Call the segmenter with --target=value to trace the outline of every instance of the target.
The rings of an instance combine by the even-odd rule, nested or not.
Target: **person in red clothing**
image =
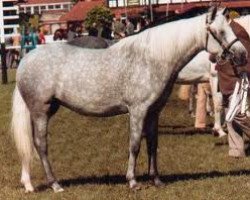
[[[39,29],[38,36],[39,40],[39,44],[45,44],[46,42],[45,37],[43,31]]]
[[[244,28],[239,24],[233,20],[230,20],[229,22],[232,29],[235,34],[242,43],[249,53],[248,55],[247,64],[243,66],[236,66],[230,61],[224,61],[220,63],[217,63],[216,68],[218,72],[219,84],[219,88],[223,96],[223,105],[225,108],[227,114],[228,109],[236,83],[237,82],[241,83],[241,76],[240,76],[242,72],[246,72],[250,75],[250,39],[248,34]],[[231,122],[227,122],[228,135],[229,151],[229,156],[236,157],[246,157],[244,142],[244,136],[250,137],[250,120],[247,116],[242,114],[238,111],[235,116]]]

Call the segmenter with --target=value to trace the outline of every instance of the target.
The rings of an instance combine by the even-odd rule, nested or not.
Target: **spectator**
[[[113,21],[113,31],[114,39],[120,39],[125,37],[125,26],[121,21],[120,19],[114,18]]]
[[[68,42],[72,41],[73,39],[77,37],[76,28],[76,24],[71,24],[69,27],[69,32],[68,30],[67,38]]]
[[[126,34],[127,36],[130,35],[134,34],[134,26],[132,22],[127,18],[126,21]]]
[[[98,31],[96,23],[94,22],[90,28],[89,27],[88,33],[89,31],[89,36],[92,36],[97,37],[98,35]]]
[[[203,129],[206,128],[206,124],[207,106],[207,98],[211,95],[211,91],[210,84],[208,83],[199,83],[197,86],[197,100],[196,104],[195,121],[195,128],[199,129]]]
[[[42,30],[40,29],[39,28],[38,35],[38,43],[41,44],[45,44],[46,43],[45,36]]]

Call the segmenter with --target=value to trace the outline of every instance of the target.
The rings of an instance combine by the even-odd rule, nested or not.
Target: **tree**
[[[86,29],[89,30],[94,27],[93,26],[93,25],[97,28],[98,32],[98,37],[100,37],[104,28],[111,28],[112,21],[113,19],[113,15],[111,12],[111,10],[106,7],[102,6],[97,6],[95,7],[87,13],[87,16],[84,22],[85,24]]]

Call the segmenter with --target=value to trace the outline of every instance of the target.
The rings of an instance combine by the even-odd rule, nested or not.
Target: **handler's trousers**
[[[229,152],[229,156],[236,157],[244,157],[246,156],[244,142],[244,138],[250,138],[250,118],[245,115],[243,115],[239,113],[234,118],[232,122],[228,122],[227,124],[228,134]],[[228,111],[227,107],[226,109],[226,113]]]
[[[197,86],[197,99],[196,106],[195,123],[195,128],[205,128],[206,126],[206,118],[207,112],[206,107],[208,94],[209,95],[211,94],[211,90],[210,85],[209,83],[199,83]]]

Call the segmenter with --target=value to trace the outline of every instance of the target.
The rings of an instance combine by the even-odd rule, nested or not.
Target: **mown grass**
[[[159,126],[159,169],[162,179],[166,185],[161,188],[154,188],[147,179],[147,160],[144,140],[138,162],[138,171],[139,179],[142,185],[142,189],[136,192],[129,190],[125,178],[128,154],[128,115],[109,118],[97,118],[80,116],[62,107],[59,112],[51,121],[49,129],[49,156],[58,179],[64,187],[65,192],[56,195],[45,184],[44,174],[39,161],[35,160],[32,169],[32,180],[38,191],[32,194],[25,194],[19,182],[20,174],[20,164],[9,131],[11,96],[15,84],[14,79],[15,71],[9,71],[9,85],[0,85],[0,199],[29,199],[33,200],[44,199],[87,199],[158,199],[183,199],[187,200],[200,199],[228,199],[250,199],[250,158],[242,159],[233,159],[228,157],[226,140],[217,139],[210,134],[192,134],[193,119],[188,116],[185,102],[178,100],[174,93],[161,114]]]

